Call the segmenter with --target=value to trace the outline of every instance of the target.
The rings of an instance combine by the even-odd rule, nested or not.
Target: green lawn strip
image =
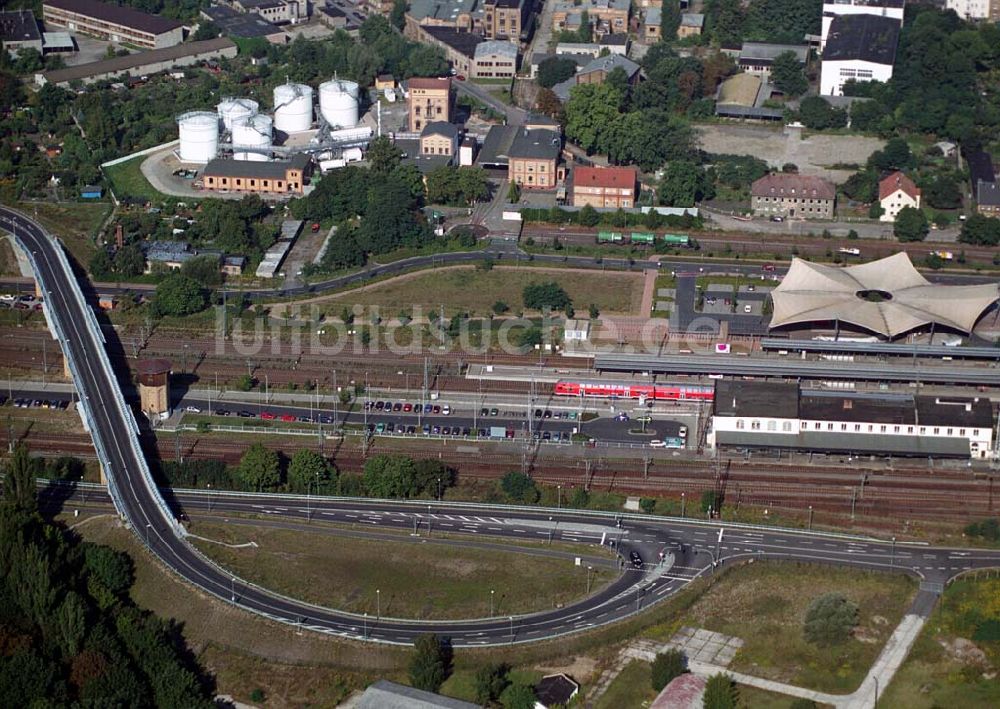
[[[1000,681],[994,676],[1000,663],[1000,613],[1000,578],[984,579],[964,578],[948,587],[922,631],[909,655],[880,700],[880,704],[918,709],[937,707],[1000,707]]]
[[[98,229],[107,217],[112,207],[110,202],[62,202],[58,203],[34,202],[19,202],[13,206],[34,218],[64,243],[73,259],[86,269],[96,248],[94,238]]]
[[[401,544],[355,539],[348,542],[321,534],[265,528],[253,529],[198,522],[192,531],[204,537],[234,543],[254,540],[259,547],[238,549],[195,540],[197,547],[239,576],[269,589],[318,604],[360,613],[377,614],[377,598],[381,596],[381,614],[391,617],[454,619],[489,615],[490,591],[494,591],[496,615],[516,615],[550,609],[586,595],[587,568],[575,566],[570,559],[563,562],[511,552],[419,544]],[[594,569],[595,585],[610,581],[613,571]]]
[[[142,163],[147,159],[149,155],[141,155],[130,160],[111,166],[103,168],[104,173],[112,185],[116,195],[120,199],[126,197],[145,198],[155,202],[161,202],[169,199],[168,195],[160,192],[153,187],[142,173],[141,168]]]

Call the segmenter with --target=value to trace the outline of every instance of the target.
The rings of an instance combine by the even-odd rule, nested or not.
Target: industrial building
[[[717,383],[712,416],[706,436],[706,445],[711,448],[724,448],[891,456],[985,459],[993,454],[994,416],[989,398],[928,396],[881,392],[864,393],[826,390],[804,390],[796,383],[720,379]]]
[[[615,34],[627,32],[631,0],[558,0],[554,5],[552,18],[553,28],[558,31],[579,29],[582,19],[582,14],[586,12],[589,20],[595,27],[599,34]]]
[[[185,66],[190,66],[209,59],[234,58],[237,54],[237,45],[231,40],[225,37],[181,44],[163,49],[157,49],[41,73],[35,75],[35,82],[39,87],[49,83],[58,86],[66,87],[75,80],[88,84],[107,79],[113,79],[123,75],[132,76],[142,76]]]
[[[280,28],[257,13],[241,13],[229,7],[221,5],[212,5],[201,10],[201,15],[207,20],[215,24],[224,36],[241,38],[245,39],[261,37],[274,44],[285,44],[290,37]]]
[[[844,84],[851,80],[862,82],[874,81],[885,82],[891,78],[901,26],[901,22],[891,17],[869,14],[854,14],[834,17],[829,27],[829,34],[826,38],[822,56],[820,95],[842,96]]]
[[[125,43],[151,49],[159,49],[171,47],[183,42],[183,24],[175,20],[145,13],[128,7],[104,3],[97,0],[43,0],[43,18],[47,26],[57,26],[117,43]]]
[[[286,160],[266,162],[216,159],[209,162],[202,171],[204,188],[210,190],[221,190],[258,193],[263,195],[302,194],[306,183],[311,173],[312,162],[308,155],[298,154]]]
[[[233,8],[241,12],[251,14],[257,14],[267,21],[276,24],[282,24],[287,23],[294,24],[308,19],[308,0],[257,0],[232,0],[231,4]]]
[[[791,52],[795,56],[797,61],[804,66],[808,63],[809,47],[805,45],[795,45],[755,42],[743,42],[737,61],[740,68],[745,72],[757,75],[766,80],[770,75],[772,65],[777,57],[787,52]]]

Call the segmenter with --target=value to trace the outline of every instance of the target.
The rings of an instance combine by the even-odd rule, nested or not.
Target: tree
[[[808,83],[802,65],[793,51],[786,51],[779,54],[774,60],[771,70],[771,81],[781,92],[790,97],[796,97],[804,93],[808,88]]]
[[[656,498],[642,497],[639,502],[640,509],[647,514],[652,514],[656,506]]]
[[[398,30],[403,31],[405,24],[405,15],[407,8],[407,4],[406,0],[395,0],[392,9],[390,16],[390,23]]]
[[[105,280],[113,277],[114,273],[114,265],[110,256],[105,248],[98,248],[91,259],[89,266],[89,270],[92,276],[96,280]]]
[[[441,685],[447,677],[450,670],[450,658],[445,646],[435,633],[418,635],[414,645],[414,649],[409,668],[409,677],[411,685],[415,688],[431,692],[437,692]]]
[[[574,489],[569,501],[569,506],[575,508],[585,508],[588,506],[590,499],[590,494],[584,487],[578,487]]]
[[[683,652],[675,648],[671,648],[657,654],[653,661],[651,668],[651,684],[654,691],[659,692],[674,679],[686,671],[686,658]]]
[[[506,663],[498,663],[484,665],[476,673],[475,680],[476,702],[481,705],[487,705],[498,700],[503,692],[510,683],[508,677],[510,666]]]
[[[816,709],[817,705],[814,701],[804,698],[797,698],[789,705],[789,709]]]
[[[738,693],[735,685],[729,676],[723,673],[710,676],[706,682],[703,703],[704,709],[736,709],[738,702]]]
[[[237,380],[236,387],[239,391],[248,392],[253,388],[255,382],[253,377],[248,374],[243,374]]]
[[[524,287],[522,295],[525,308],[542,311],[546,309],[563,310],[571,306],[571,300],[563,288],[556,282],[530,284]]]
[[[992,246],[1000,245],[1000,219],[987,217],[980,214],[973,214],[963,223],[959,237],[959,241],[970,244]]]
[[[34,467],[30,458],[27,446],[22,442],[18,442],[14,447],[11,457],[4,469],[5,475],[3,487],[4,501],[15,509],[23,513],[33,513],[37,508],[37,503]]]
[[[929,231],[929,226],[925,215],[921,210],[907,205],[897,214],[894,225],[894,234],[899,241],[905,242],[924,241]]]
[[[680,207],[692,207],[703,200],[714,196],[714,187],[706,171],[694,162],[683,160],[668,162],[664,168],[662,177],[658,186],[658,196],[661,204]]]
[[[532,687],[521,683],[515,683],[507,687],[500,697],[500,702],[504,709],[533,709],[536,705],[536,697]]]
[[[277,453],[267,448],[262,443],[255,443],[248,448],[242,457],[237,468],[237,477],[245,489],[258,492],[275,489],[281,483],[279,460]]]
[[[536,81],[538,85],[546,89],[550,89],[555,85],[568,79],[575,75],[577,68],[576,62],[570,59],[559,56],[552,56],[539,63]]]
[[[715,515],[719,514],[724,501],[722,493],[718,493],[714,490],[706,490],[702,493],[701,500],[701,506],[702,512],[707,513],[710,511]]]
[[[559,117],[562,113],[563,109],[562,103],[556,95],[551,89],[541,88],[538,93],[536,99],[536,110],[545,115],[555,118]]]
[[[131,560],[126,554],[105,546],[88,543],[84,545],[84,566],[89,576],[96,579],[108,590],[115,594],[123,594],[131,587],[133,580],[133,569]]]
[[[203,21],[198,24],[196,32],[191,37],[192,41],[200,41],[214,39],[220,35],[220,31],[217,25],[210,21]]]
[[[417,493],[416,480],[416,469],[413,459],[406,456],[381,454],[368,459],[365,463],[363,473],[364,486],[370,496],[385,498],[407,498]]]
[[[500,315],[504,313],[509,311],[509,307],[504,301],[498,300],[493,304],[492,309],[496,315]]]
[[[114,259],[114,270],[119,278],[129,278],[141,275],[145,270],[145,257],[138,244],[127,244],[116,252]]]
[[[371,172],[377,175],[386,175],[394,170],[400,163],[402,159],[402,151],[394,145],[387,136],[379,136],[371,142],[366,157]]]
[[[588,313],[590,320],[595,320],[599,318],[600,313],[599,309],[597,305],[593,303],[589,304]]]
[[[456,471],[438,459],[422,459],[415,462],[414,467],[414,486],[418,492],[429,494],[437,498],[443,496],[445,490],[455,484],[456,476]]]
[[[500,484],[501,489],[508,498],[513,502],[517,502],[529,504],[535,503],[539,499],[540,495],[534,480],[531,476],[517,471],[513,471],[508,473],[501,479]]]
[[[159,316],[183,316],[198,312],[204,309],[207,303],[207,299],[200,285],[192,278],[179,274],[173,274],[164,279],[156,288],[153,303],[154,313]]]
[[[509,183],[507,194],[507,199],[508,203],[512,204],[516,204],[520,199],[520,187],[512,179]]]
[[[949,175],[937,174],[921,185],[923,196],[928,205],[936,209],[955,209],[960,207],[962,202],[961,192],[957,181]]]
[[[846,641],[858,621],[858,606],[839,593],[829,592],[816,597],[807,610],[803,629],[806,640],[812,643],[825,646],[838,644]]]
[[[292,492],[307,492],[311,489],[318,493],[321,488],[332,480],[332,468],[327,460],[318,453],[309,449],[300,449],[294,453],[290,461],[287,472],[287,480],[289,488]]]
[[[585,204],[578,213],[578,222],[581,226],[590,227],[596,226],[600,220],[600,216],[594,208],[589,204]]]
[[[217,258],[210,256],[199,256],[184,262],[181,268],[181,273],[186,276],[194,280],[203,286],[219,286],[222,282],[222,276]]]
[[[915,166],[916,160],[905,139],[898,137],[892,137],[882,149],[869,156],[868,165],[879,171],[886,172],[894,170],[904,170]]]
[[[847,111],[833,107],[823,98],[819,96],[807,96],[801,100],[799,107],[799,118],[806,127],[817,130],[841,128],[847,125]]]

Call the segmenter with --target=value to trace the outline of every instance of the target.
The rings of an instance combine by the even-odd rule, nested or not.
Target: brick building
[[[562,168],[558,166],[562,146],[560,133],[551,130],[522,128],[517,131],[508,151],[508,180],[528,189],[554,189],[563,178]]]
[[[409,129],[414,132],[421,132],[428,123],[438,121],[449,122],[451,115],[451,81],[447,78],[426,78],[414,77],[409,80],[407,86],[409,94],[407,101]]]
[[[836,189],[832,183],[819,177],[794,174],[774,173],[761,178],[753,182],[751,189],[751,198],[753,213],[757,215],[813,219],[833,219]]]
[[[596,208],[632,208],[635,203],[637,172],[633,167],[577,167],[572,173],[572,206],[577,207],[590,206]]]
[[[210,161],[202,171],[203,184],[206,190],[224,190],[270,194],[303,193],[305,184],[311,173],[311,161],[308,155],[299,153],[286,160],[267,162],[244,161],[217,159]]]

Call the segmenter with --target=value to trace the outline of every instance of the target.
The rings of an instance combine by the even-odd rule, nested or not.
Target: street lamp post
[[[681,515],[683,519],[685,516],[685,507],[686,499],[685,494],[686,493],[682,492],[681,497]]]
[[[890,566],[894,568],[894,551],[896,539],[895,537],[892,537],[891,542],[891,553]]]
[[[494,617],[494,600],[495,590],[491,588],[490,595],[490,617]]]
[[[366,612],[364,613],[363,626],[363,639],[367,639],[368,635],[367,628],[367,621],[368,613]]]
[[[441,486],[441,479],[439,476],[437,479],[437,497],[438,501],[441,501],[442,497]]]
[[[813,506],[811,505],[810,504],[808,508],[809,512],[808,529],[811,530],[812,523],[813,519]]]
[[[510,626],[510,633],[511,639],[510,641],[512,645],[514,640],[513,616],[509,616]]]
[[[231,577],[231,600],[234,605],[236,600],[235,589],[235,577]]]
[[[377,604],[377,619],[380,620],[380,589],[376,588]]]
[[[210,513],[212,509],[211,483],[207,483],[208,496],[208,509]]]
[[[561,484],[557,486],[557,508],[561,508]]]
[[[147,547],[151,545],[150,544],[149,531],[152,526],[152,524],[151,523],[147,523],[145,528],[146,532],[146,541]]]
[[[593,567],[588,564],[587,571],[587,594],[589,595],[591,588],[591,574]]]

